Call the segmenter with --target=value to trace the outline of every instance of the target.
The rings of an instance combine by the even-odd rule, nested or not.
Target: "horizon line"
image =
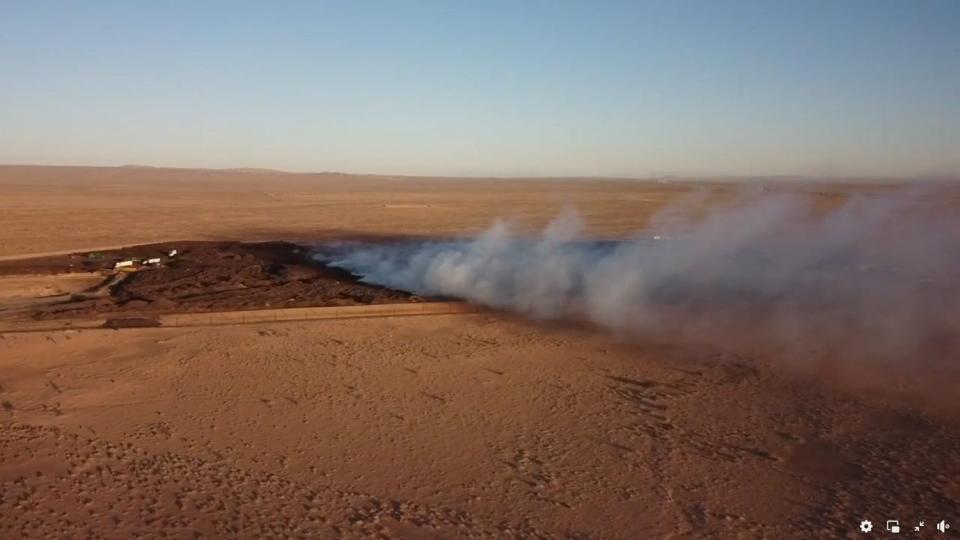
[[[562,180],[570,181],[583,180],[649,182],[688,182],[707,181],[718,182],[757,181],[876,182],[883,183],[917,181],[960,181],[960,173],[921,173],[910,175],[829,175],[779,173],[773,174],[734,174],[718,173],[698,175],[684,174],[636,175],[452,175],[393,173],[372,173],[328,170],[324,171],[290,170],[261,167],[209,167],[130,164],[112,165],[19,163],[0,163],[0,168],[38,168],[111,169],[193,171],[204,171],[243,174],[254,174],[258,173],[307,176],[314,175],[447,180]]]

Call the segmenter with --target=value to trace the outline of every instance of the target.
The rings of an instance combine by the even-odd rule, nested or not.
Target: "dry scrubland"
[[[866,403],[777,375],[766,367],[733,358],[684,354],[666,348],[617,346],[603,336],[566,329],[546,329],[496,317],[468,315],[223,327],[6,335],[0,342],[0,369],[8,411],[2,411],[0,529],[4,537],[82,536],[88,529],[116,539],[135,533],[188,539],[195,529],[212,536],[261,538],[269,531],[320,536],[426,538],[483,537],[547,537],[650,538],[670,536],[818,537],[849,528],[852,518],[882,508],[903,514],[914,504],[942,512],[960,487],[948,471],[955,466],[957,439],[931,422],[892,407]],[[940,476],[951,492],[929,489]]]
[[[960,431],[955,414],[880,391],[863,393],[831,380],[832,374],[789,371],[774,358],[736,356],[666,344],[623,343],[587,328],[534,324],[498,313],[267,323],[217,327],[0,333],[0,538],[158,537],[585,538],[732,537],[802,538],[851,536],[860,519],[951,520],[960,500]],[[572,202],[598,234],[621,235],[642,227],[651,213],[688,189],[653,183],[456,181],[177,170],[4,167],[0,169],[0,256],[183,239],[314,239],[350,235],[430,235],[477,232],[496,217],[518,217],[525,226],[539,226]],[[68,293],[96,281],[89,276],[38,280],[7,276],[0,305],[28,295]],[[810,185],[827,206],[842,200],[843,190]],[[896,386],[924,389],[922,379],[896,381]]]
[[[600,234],[628,233],[642,227],[649,215],[682,189],[656,183],[564,181],[560,182],[491,180],[471,181],[313,174],[136,168],[0,167],[0,256],[7,256],[186,239],[305,240],[349,234],[422,235],[469,233],[484,229],[497,217],[516,218],[521,225],[542,226],[566,205],[574,203]]]

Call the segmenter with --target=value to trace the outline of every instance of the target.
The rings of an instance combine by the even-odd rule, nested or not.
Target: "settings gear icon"
[[[873,529],[873,525],[871,521],[869,520],[862,520],[860,523],[860,530],[864,533],[869,533]]]

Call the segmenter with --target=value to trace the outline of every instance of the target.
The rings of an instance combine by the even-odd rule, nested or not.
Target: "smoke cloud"
[[[455,297],[494,308],[515,311],[537,319],[588,321],[626,338],[683,340],[737,350],[765,348],[796,356],[828,355],[838,357],[917,359],[918,355],[945,356],[956,350],[960,218],[940,201],[937,194],[924,191],[855,195],[840,202],[807,195],[748,191],[723,204],[702,205],[697,195],[669,206],[653,217],[648,228],[625,240],[595,240],[585,236],[585,223],[574,209],[567,210],[547,225],[539,236],[518,234],[508,221],[499,221],[477,238],[323,246],[315,257],[359,276],[363,281],[431,296]]]

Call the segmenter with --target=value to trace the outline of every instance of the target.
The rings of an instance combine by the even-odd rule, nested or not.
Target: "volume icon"
[[[934,525],[939,532],[943,533],[947,533],[946,532],[950,527],[950,526],[945,520],[942,520]]]

